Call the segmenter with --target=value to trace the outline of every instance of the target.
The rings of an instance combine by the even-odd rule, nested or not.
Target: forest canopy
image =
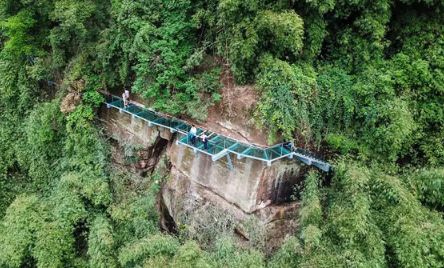
[[[444,2],[440,0],[320,0],[288,1],[232,0],[77,0],[1,0],[0,5],[0,262],[1,267],[341,267],[444,267]],[[147,185],[134,185],[132,176],[115,170],[110,161],[110,145],[96,122],[96,112],[103,99],[99,91],[129,88],[156,109],[172,115],[182,115],[203,121],[208,108],[220,100],[220,75],[226,67],[237,83],[254,85],[260,99],[251,116],[259,127],[268,131],[270,141],[297,138],[303,146],[327,155],[335,170],[330,178],[312,171],[306,176],[301,197],[300,230],[287,239],[280,249],[270,256],[254,246],[242,251],[227,232],[216,230],[208,235],[214,239],[208,244],[191,235],[168,235],[159,230],[156,197],[166,174],[152,174]],[[73,109],[63,108],[65,95],[75,92],[80,97]]]

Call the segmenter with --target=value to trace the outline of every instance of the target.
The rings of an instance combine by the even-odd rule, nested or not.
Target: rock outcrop
[[[175,144],[176,135],[167,130],[153,126],[149,127],[147,123],[115,109],[102,108],[100,115],[107,133],[121,144],[129,144],[149,152],[150,157],[157,160],[143,160],[148,162],[157,163],[159,158],[164,157],[168,162],[168,178],[162,188],[160,199],[161,209],[168,219],[163,219],[164,227],[168,229],[184,220],[181,218],[185,213],[189,219],[201,217],[202,209],[210,205],[219,209],[230,215],[236,222],[236,233],[247,240],[251,238],[242,223],[254,216],[257,223],[267,236],[267,248],[273,248],[286,234],[293,233],[297,227],[297,215],[299,203],[291,200],[295,187],[300,184],[302,176],[305,172],[305,167],[293,160],[284,160],[275,162],[269,167],[260,161],[249,159],[239,159],[231,155],[231,160],[234,168],[230,169],[226,158],[213,162],[210,157],[201,153],[196,154],[189,148]],[[166,147],[166,151],[159,148],[159,144]]]

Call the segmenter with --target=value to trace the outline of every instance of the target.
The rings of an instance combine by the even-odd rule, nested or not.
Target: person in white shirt
[[[122,96],[124,107],[125,109],[128,105],[128,99],[125,93],[125,91],[122,95]]]
[[[126,97],[129,102],[130,99],[130,93],[128,89],[124,89],[126,90],[124,92]]]
[[[197,131],[197,129],[193,124],[189,132],[189,139],[190,139],[192,144],[194,145],[196,141]]]

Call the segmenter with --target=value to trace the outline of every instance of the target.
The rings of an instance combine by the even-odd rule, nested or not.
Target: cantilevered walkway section
[[[275,161],[285,158],[292,159],[296,159],[308,165],[312,165],[325,172],[329,172],[331,168],[329,164],[317,158],[307,151],[300,148],[294,148],[290,149],[283,144],[279,144],[269,147],[261,147],[256,145],[244,143],[228,137],[207,131],[205,135],[209,136],[208,141],[208,149],[204,149],[204,144],[198,140],[193,145],[188,137],[188,132],[192,126],[186,122],[131,103],[125,108],[122,99],[116,96],[108,95],[106,99],[107,108],[114,108],[138,118],[147,122],[149,126],[157,126],[163,128],[168,129],[173,133],[177,133],[180,135],[177,140],[177,144],[191,148],[195,153],[199,152],[211,156],[212,160],[216,161],[224,157],[228,159],[228,165],[232,168],[230,155],[236,155],[238,159],[249,158],[265,162],[269,167]],[[204,131],[198,128],[198,136]]]

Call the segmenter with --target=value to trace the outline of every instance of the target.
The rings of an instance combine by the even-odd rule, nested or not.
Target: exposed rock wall
[[[228,202],[233,204],[248,213],[264,207],[277,201],[284,201],[285,197],[282,194],[288,195],[291,191],[291,185],[282,182],[296,182],[300,171],[300,166],[291,161],[283,161],[274,163],[271,167],[266,166],[263,162],[245,158],[240,160],[235,157],[231,156],[231,159],[234,169],[229,169],[226,157],[214,162],[213,163],[210,156],[200,153],[196,154],[191,150],[183,146],[177,145],[173,143],[168,152],[174,170],[172,172],[172,179],[185,179],[190,180],[202,186],[220,196]],[[289,189],[281,189],[284,184]]]
[[[109,136],[123,144],[130,144],[134,146],[138,146],[144,148],[148,148],[154,144],[159,137],[168,140],[172,140],[172,133],[168,130],[156,127],[148,127],[147,122],[123,112],[122,113],[113,108],[108,109],[103,106],[100,110],[99,115]]]
[[[295,185],[299,184],[305,169],[294,160],[284,160],[276,162],[269,167],[260,161],[245,158],[239,160],[234,156],[230,156],[234,169],[229,169],[226,158],[213,162],[210,156],[201,153],[195,154],[190,148],[175,144],[176,135],[156,126],[150,127],[144,121],[113,109],[102,108],[100,114],[107,133],[121,144],[129,144],[148,150],[158,144],[160,139],[168,140],[166,153],[166,157],[170,163],[169,178],[161,190],[162,210],[167,210],[170,216],[176,221],[181,221],[180,217],[185,213],[191,217],[199,217],[198,213],[202,207],[211,204],[225,211],[234,217],[240,223],[254,215],[265,229],[270,237],[277,241],[287,233],[294,232],[297,225],[297,211],[299,206],[298,202],[289,202]]]

